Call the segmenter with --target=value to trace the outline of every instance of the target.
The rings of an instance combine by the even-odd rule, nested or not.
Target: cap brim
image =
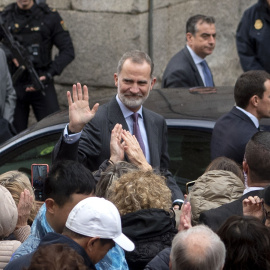
[[[121,235],[113,239],[115,243],[119,245],[122,248],[127,251],[133,251],[135,247],[134,243],[127,237],[122,233],[121,234]]]

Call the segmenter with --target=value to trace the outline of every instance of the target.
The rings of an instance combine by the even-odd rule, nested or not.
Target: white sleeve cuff
[[[67,124],[63,132],[63,135],[65,143],[70,144],[72,144],[76,142],[80,139],[81,135],[82,132],[77,133],[73,134],[70,134],[69,136],[68,131],[68,124]]]

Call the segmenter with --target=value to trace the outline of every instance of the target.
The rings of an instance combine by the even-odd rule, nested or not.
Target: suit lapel
[[[185,45],[184,50],[184,54],[186,55],[187,59],[191,66],[194,72],[194,75],[198,85],[202,85],[203,86],[204,84],[201,77],[196,65],[194,62],[192,57],[187,47]]]
[[[129,129],[119,105],[118,104],[116,100],[116,97],[113,97],[110,102],[108,106],[108,116],[107,116],[109,121],[109,125],[110,133],[114,127],[117,123],[122,124],[123,129],[129,130]]]

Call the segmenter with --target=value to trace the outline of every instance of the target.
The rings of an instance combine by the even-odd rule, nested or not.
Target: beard
[[[145,101],[148,97],[150,92],[150,86],[147,93],[144,97],[142,94],[130,94],[132,93],[125,94],[121,93],[120,87],[118,84],[118,94],[119,98],[122,102],[127,108],[135,109],[141,106]]]

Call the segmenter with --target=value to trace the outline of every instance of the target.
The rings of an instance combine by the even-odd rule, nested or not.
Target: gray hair
[[[211,16],[207,16],[199,14],[194,16],[193,16],[189,18],[186,24],[186,33],[191,33],[193,36],[198,31],[197,27],[197,23],[204,23],[204,22],[208,24],[214,24],[215,22],[215,18]]]
[[[130,59],[133,63],[142,64],[143,64],[145,60],[151,67],[150,77],[152,78],[153,76],[154,64],[148,54],[142,51],[137,50],[133,50],[125,53],[121,58],[118,63],[117,69],[117,73],[118,75],[121,73],[124,62],[128,59]]]
[[[198,225],[186,230],[179,232],[172,241],[171,258],[172,270],[188,269],[191,270],[218,270],[222,269],[225,261],[226,251],[225,246],[217,234],[212,231],[211,229],[204,225]]]

